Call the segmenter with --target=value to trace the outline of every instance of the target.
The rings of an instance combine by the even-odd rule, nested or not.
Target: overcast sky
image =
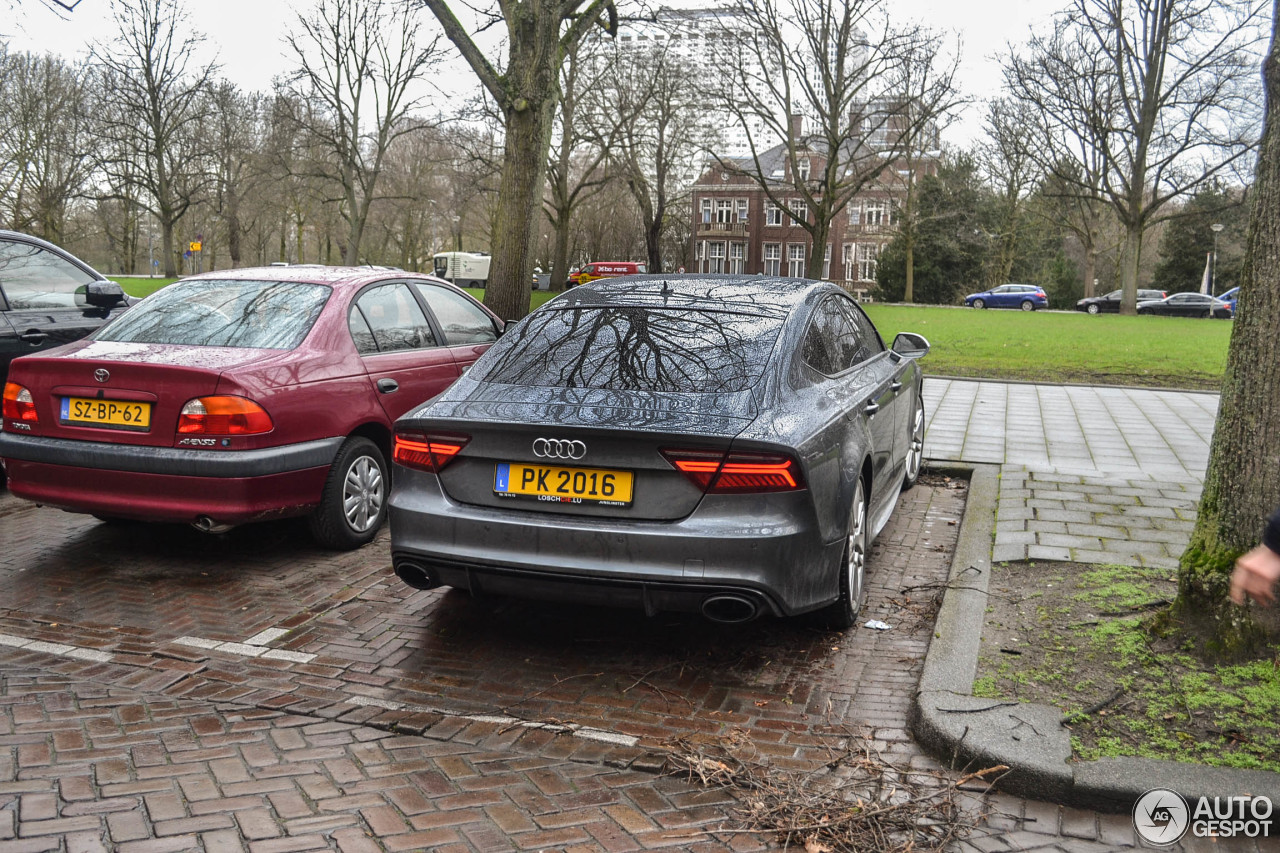
[[[985,98],[998,90],[1001,81],[999,67],[993,56],[1004,51],[1006,43],[1024,41],[1031,26],[1043,27],[1066,0],[894,0],[888,8],[898,21],[916,20],[938,30],[958,32],[963,42],[961,84],[972,97]],[[191,27],[207,36],[209,47],[217,52],[223,75],[246,90],[267,90],[273,77],[286,71],[289,65],[280,35],[294,22],[297,0],[217,0],[203,3],[189,2]],[[108,0],[81,0],[74,12],[58,15],[40,0],[0,0],[0,9],[8,5],[16,12],[9,21],[0,19],[0,36],[7,37],[11,48],[22,51],[49,51],[73,57],[86,55],[90,42],[110,39],[113,33]],[[959,125],[947,134],[947,141],[963,145],[981,131],[981,106],[973,105]],[[471,77],[458,60],[448,71],[458,83],[444,87],[452,90],[471,85]]]

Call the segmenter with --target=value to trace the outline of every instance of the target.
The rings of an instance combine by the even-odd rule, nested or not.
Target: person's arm
[[[1268,521],[1262,537],[1262,544],[1239,558],[1231,578],[1230,598],[1237,604],[1243,604],[1247,596],[1263,604],[1273,603],[1275,585],[1280,579],[1280,509],[1276,510]]]

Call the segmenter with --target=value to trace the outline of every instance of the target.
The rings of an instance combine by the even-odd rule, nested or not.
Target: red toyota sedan
[[[13,361],[4,390],[0,449],[13,495],[50,506],[115,519],[190,523],[211,533],[256,520],[306,515],[315,539],[327,547],[351,550],[373,539],[385,518],[393,421],[412,407],[444,391],[499,337],[504,322],[466,293],[434,277],[384,269],[295,266],[226,271],[191,277],[157,292],[85,340]]]

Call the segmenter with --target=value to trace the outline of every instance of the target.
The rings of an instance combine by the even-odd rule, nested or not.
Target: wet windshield
[[[716,311],[677,311],[631,306],[542,310],[503,337],[491,352],[482,381],[530,386],[699,393],[739,392],[751,388],[762,374],[782,324],[782,318]]]
[[[300,344],[310,330],[327,300],[332,289],[324,285],[290,282],[201,280],[173,284],[153,294],[93,336],[102,341],[250,348],[291,349]]]

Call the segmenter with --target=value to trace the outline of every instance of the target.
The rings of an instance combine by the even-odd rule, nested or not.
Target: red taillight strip
[[[796,461],[785,454],[764,452],[736,451],[726,454],[720,451],[685,449],[662,449],[661,453],[668,461],[707,493],[759,493],[798,490],[804,488]]]
[[[397,433],[394,440],[393,461],[403,466],[437,473],[458,455],[470,440],[469,436],[447,434],[429,435],[418,433]]]

